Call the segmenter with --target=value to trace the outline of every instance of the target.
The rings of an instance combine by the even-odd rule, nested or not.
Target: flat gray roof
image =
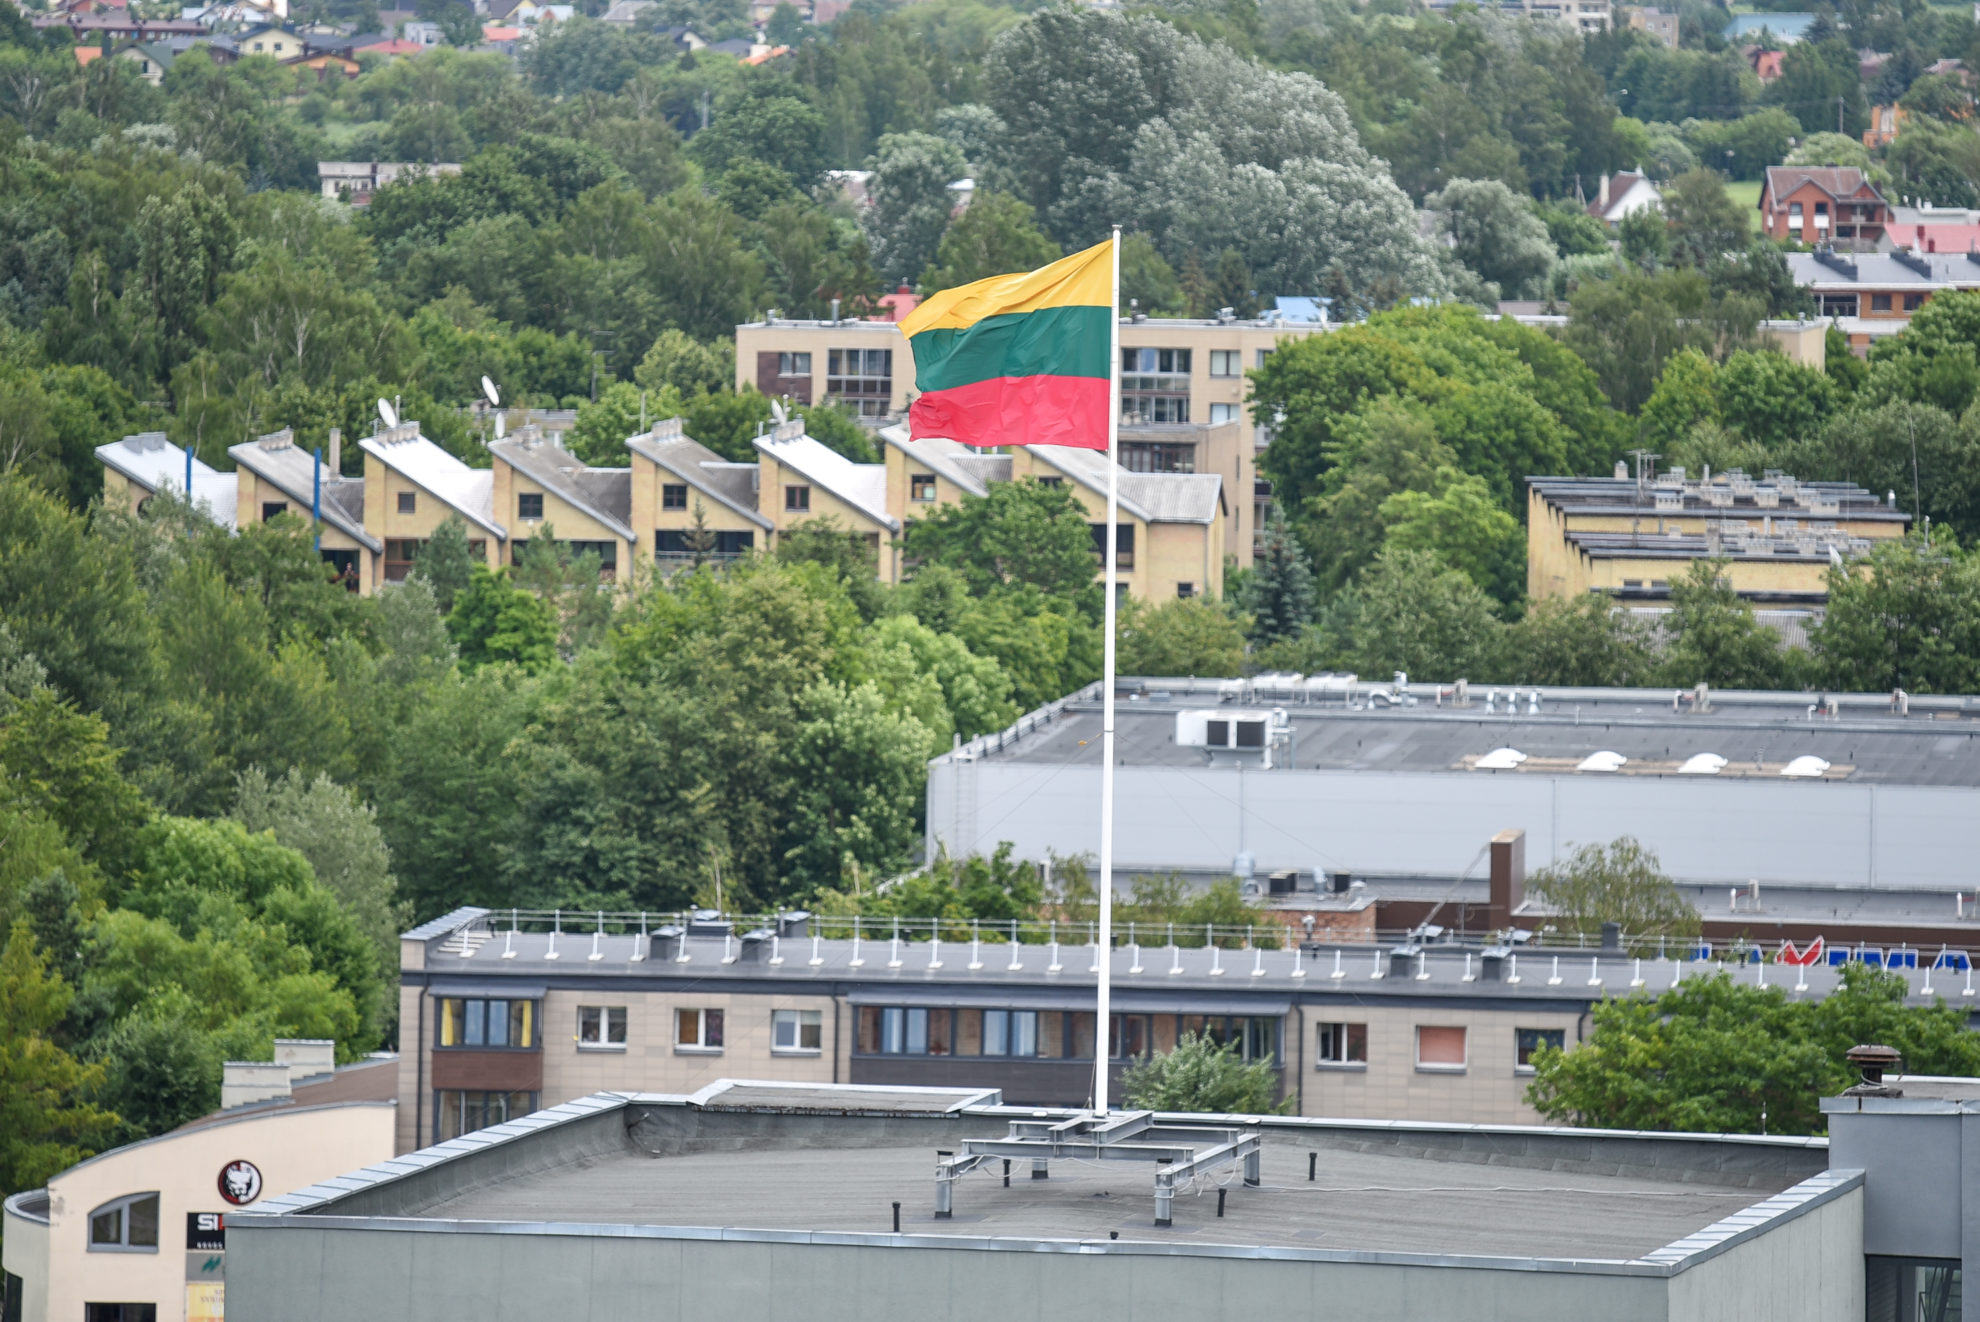
[[[1053,1239],[1100,1239],[1115,1231],[1126,1241],[1631,1261],[1684,1237],[1794,1183],[1782,1177],[1740,1189],[1662,1179],[1454,1163],[1401,1153],[1318,1150],[1294,1136],[1272,1134],[1265,1137],[1261,1188],[1246,1189],[1229,1170],[1225,1216],[1216,1217],[1218,1180],[1206,1177],[1175,1199],[1173,1228],[1154,1228],[1152,1163],[1054,1161],[1048,1180],[1033,1180],[1022,1161],[1005,1189],[997,1162],[966,1176],[956,1188],[953,1219],[933,1218],[934,1145],[873,1148],[801,1147],[654,1157],[638,1151],[500,1180],[446,1198],[416,1213],[421,1219],[695,1226],[735,1229],[891,1233],[891,1204],[900,1201],[903,1233]],[[1310,1151],[1318,1151],[1317,1181],[1306,1180]]]
[[[1538,714],[1529,713],[1530,688],[1520,687],[1516,713],[1507,710],[1511,687],[1473,684],[1468,707],[1438,706],[1427,700],[1400,708],[1350,708],[1342,698],[1305,705],[1263,697],[1223,704],[1216,695],[1149,679],[1145,695],[1118,703],[1117,747],[1124,766],[1199,767],[1210,765],[1206,750],[1176,744],[1176,712],[1199,708],[1255,717],[1282,706],[1294,734],[1288,757],[1275,755],[1275,764],[1306,770],[1457,773],[1468,775],[1673,775],[1694,754],[1711,753],[1728,759],[1717,780],[1756,778],[1779,782],[1786,763],[1808,754],[1832,764],[1822,779],[1932,786],[1980,787],[1980,702],[1967,711],[1913,709],[1909,718],[1891,714],[1888,696],[1845,702],[1840,720],[1808,714],[1823,694],[1781,695],[1783,701],[1768,706],[1742,705],[1736,695],[1712,694],[1712,708],[1703,714],[1671,711],[1672,691],[1586,691],[1571,697],[1544,690]],[[1102,710],[1097,695],[1066,703],[1059,719],[1043,722],[1005,745],[978,753],[983,760],[1052,765],[1098,765]],[[1507,746],[1528,756],[1515,770],[1473,770],[1470,761]],[[1618,752],[1629,760],[1617,772],[1578,771],[1579,761],[1598,751]],[[1496,711],[1485,712],[1485,699],[1496,692]]]

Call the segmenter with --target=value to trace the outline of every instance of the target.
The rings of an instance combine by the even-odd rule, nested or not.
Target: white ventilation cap
[[[1829,762],[1813,755],[1802,755],[1792,759],[1783,769],[1780,774],[1785,777],[1810,778],[1822,776],[1831,766]]]
[[[1475,769],[1513,769],[1526,760],[1528,756],[1512,747],[1501,747],[1490,752],[1479,758],[1475,765]]]
[[[1722,770],[1728,761],[1725,757],[1712,753],[1700,753],[1692,756],[1683,763],[1678,770],[1678,774],[1701,775],[1713,775]]]
[[[1613,751],[1604,750],[1592,753],[1583,759],[1577,766],[1578,771],[1611,773],[1619,771],[1628,760],[1625,756]]]

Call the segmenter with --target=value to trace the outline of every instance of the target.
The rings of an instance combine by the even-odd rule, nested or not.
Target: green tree
[[[1124,301],[1123,314],[1130,305],[1145,313],[1171,312],[1182,308],[1183,296],[1176,272],[1146,235],[1137,233],[1123,236],[1121,256],[1121,296]]]
[[[892,133],[881,136],[870,186],[872,205],[863,221],[881,270],[890,280],[911,281],[932,264],[955,202],[948,188],[968,171],[961,151],[949,141],[927,133]]]
[[[1387,527],[1384,548],[1427,552],[1444,564],[1461,571],[1497,601],[1509,605],[1525,595],[1525,534],[1518,522],[1495,502],[1483,479],[1443,466],[1432,477],[1432,490],[1405,490],[1385,498],[1378,512]]]
[[[1324,612],[1314,631],[1318,654],[1315,663],[1304,668],[1346,669],[1377,678],[1399,670],[1425,679],[1453,679],[1490,672],[1497,664],[1503,629],[1486,594],[1463,572],[1445,566],[1427,551],[1387,549]]]
[[[539,598],[513,584],[507,572],[493,572],[477,564],[466,589],[458,596],[447,618],[448,632],[458,650],[462,667],[469,669],[488,664],[510,661],[529,673],[541,672],[556,660],[557,622],[552,609]]]
[[[1775,350],[1741,351],[1729,355],[1719,369],[1715,382],[1720,414],[1724,421],[1764,448],[1774,452],[1815,433],[1832,406],[1832,391],[1825,374],[1791,361]]]
[[[1091,597],[1096,564],[1095,542],[1084,509],[1068,490],[1029,481],[993,484],[985,497],[968,496],[910,524],[906,536],[908,556],[925,565],[942,565],[957,571],[973,594],[982,595],[1003,587],[1032,587],[1056,599],[1083,600]]]
[[[1303,551],[1287,526],[1283,507],[1275,502],[1271,507],[1245,588],[1242,607],[1251,620],[1251,636],[1262,645],[1295,636],[1311,622],[1315,601],[1313,579]]]
[[[66,1016],[74,992],[50,971],[48,956],[37,946],[26,918],[13,922],[5,949],[0,951],[0,1190],[11,1192],[39,1186],[52,1175],[87,1157],[108,1138],[118,1118],[88,1101],[103,1078],[102,1067],[80,1063],[51,1038]]]
[[[1716,422],[1720,419],[1716,367],[1711,358],[1698,348],[1687,348],[1669,356],[1638,416],[1643,444],[1667,456],[1701,422]]]
[[[1175,599],[1150,608],[1138,602],[1119,620],[1118,667],[1121,674],[1152,676],[1236,676],[1242,671],[1245,635],[1241,622],[1219,604],[1198,597]]]
[[[634,382],[640,389],[657,393],[671,385],[683,398],[697,394],[718,392],[732,388],[735,376],[735,350],[733,340],[727,339],[705,344],[678,330],[666,330],[656,339],[634,372]]]
[[[1671,584],[1672,607],[1664,625],[1670,640],[1661,668],[1663,682],[1686,687],[1703,681],[1722,688],[1771,689],[1785,687],[1793,675],[1778,633],[1755,620],[1751,606],[1737,595],[1725,577],[1727,562],[1721,559],[1697,560]]]
[[[1236,1042],[1220,1045],[1207,1033],[1184,1033],[1172,1051],[1131,1063],[1121,1074],[1122,1093],[1128,1105],[1136,1109],[1199,1114],[1259,1115],[1280,1113],[1288,1103],[1280,1101],[1277,1072],[1270,1058],[1247,1062],[1238,1054]]]
[[[1888,692],[1899,688],[1918,693],[1966,693],[1980,683],[1980,561],[1942,533],[1928,545],[1921,536],[1877,541],[1868,555],[1829,572],[1827,609],[1810,631],[1811,645],[1824,685],[1857,692]]]
[[[1749,343],[1764,309],[1756,298],[1731,294],[1715,299],[1705,278],[1694,271],[1664,271],[1652,275],[1626,271],[1612,279],[1584,282],[1573,295],[1565,341],[1593,370],[1605,395],[1618,409],[1634,412],[1647,400],[1667,358],[1688,347],[1714,356]]]
[[[272,1044],[251,1043],[262,1050],[226,1051],[222,1037],[204,1026],[185,989],[172,985],[112,1025],[96,1042],[103,1072],[102,1096],[122,1120],[121,1137],[128,1142],[169,1131],[220,1108],[223,1061],[229,1057],[259,1059]]]
[[[1543,597],[1532,604],[1522,618],[1508,629],[1505,651],[1505,674],[1513,683],[1587,687],[1631,687],[1649,683],[1656,661],[1647,630],[1605,595],[1591,593],[1571,598]]]
[[[931,291],[952,288],[994,275],[1031,270],[1057,260],[1062,254],[1058,246],[1037,228],[1031,206],[1007,194],[986,192],[977,194],[963,213],[951,223],[943,234],[933,263],[921,274],[921,286]]]
[[[308,862],[318,882],[330,891],[375,947],[380,969],[392,969],[397,963],[398,934],[411,925],[410,909],[398,899],[388,850],[372,809],[321,773],[313,781],[294,768],[274,779],[257,766],[239,775],[232,817],[252,832],[270,832],[279,844],[299,852]]]
[[[1441,227],[1457,259],[1480,277],[1499,286],[1505,298],[1519,298],[1536,289],[1555,261],[1555,248],[1546,226],[1525,200],[1497,180],[1455,179],[1424,200],[1426,207],[1436,212]]]
[[[877,688],[869,684],[849,687],[825,683],[807,692],[800,703],[801,721],[789,751],[785,774],[794,794],[783,817],[784,859],[790,886],[799,891],[839,882],[856,869],[870,876],[885,876],[906,862],[921,839],[917,828],[929,735],[910,713],[889,710]]]
[[[1622,256],[1633,265],[1646,271],[1653,271],[1667,264],[1670,257],[1670,227],[1660,206],[1642,207],[1625,215],[1616,227]]]
[[[1592,844],[1576,847],[1565,859],[1536,871],[1528,880],[1528,890],[1550,909],[1551,925],[1562,931],[1599,938],[1604,923],[1619,923],[1624,936],[1640,943],[1647,938],[1684,938],[1697,935],[1699,915],[1662,869],[1656,854],[1634,838],[1624,835],[1606,845]]]
[[[436,529],[421,548],[409,577],[420,580],[429,586],[437,609],[444,614],[452,609],[456,599],[469,586],[475,569],[481,566],[471,547],[465,522],[457,515],[450,514]]]
[[[1645,1130],[1734,1133],[1816,1134],[1825,1127],[1817,1104],[1852,1081],[1843,1056],[1850,1046],[1874,1040],[1901,1050],[1908,1073],[1961,1075],[1980,1065],[1980,1037],[1966,1027],[1964,1013],[1941,1002],[1931,1007],[1906,1005],[1909,988],[1901,975],[1853,963],[1844,967],[1841,986],[1818,1002],[1792,999],[1780,986],[1759,987],[1724,974],[1691,978],[1654,998],[1641,993],[1596,1004],[1587,1041],[1566,1051],[1544,1048],[1534,1056],[1536,1075],[1527,1099],[1550,1120],[1579,1125]]]

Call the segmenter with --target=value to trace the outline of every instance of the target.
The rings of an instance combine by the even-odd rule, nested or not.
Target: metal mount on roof
[[[1242,1161],[1243,1185],[1255,1188],[1261,1183],[1261,1136],[1257,1130],[1234,1126],[1158,1124],[1153,1112],[1135,1111],[1102,1116],[1090,1112],[1065,1120],[1014,1120],[1004,1139],[962,1139],[960,1152],[940,1154],[937,1165],[935,1218],[952,1218],[954,1186],[961,1176],[994,1158],[1030,1159],[1032,1179],[1046,1179],[1051,1159],[1155,1161],[1155,1226],[1170,1227],[1175,1187],[1201,1174]]]

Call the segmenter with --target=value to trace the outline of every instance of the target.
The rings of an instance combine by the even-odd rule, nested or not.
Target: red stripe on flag
[[[910,406],[910,431],[913,438],[945,438],[976,447],[1015,445],[1055,445],[1106,450],[1111,383],[1105,377],[1038,376],[1000,377],[920,395]]]

